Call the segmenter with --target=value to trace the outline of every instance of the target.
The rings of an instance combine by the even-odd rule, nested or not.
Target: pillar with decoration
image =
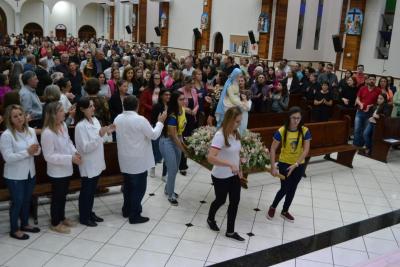
[[[361,42],[363,22],[364,22],[364,16],[366,4],[366,0],[350,0],[350,3],[348,11],[346,15],[345,24],[344,26],[346,35],[344,47],[342,67],[344,69],[355,70],[358,64],[359,54]]]
[[[210,32],[211,28],[212,6],[213,0],[203,0],[203,13],[201,17],[201,20],[200,29],[202,32],[200,44],[199,50],[204,52],[209,51],[210,37],[211,33]]]
[[[261,14],[260,15],[258,21],[257,29],[259,33],[259,37],[258,52],[259,57],[263,59],[268,59],[269,45],[270,40],[271,20],[272,16],[273,0],[262,0]]]
[[[281,60],[283,57],[285,38],[287,18],[288,2],[288,0],[280,0],[276,2],[275,16],[274,23],[274,30],[272,52],[271,59],[274,61]]]
[[[169,2],[161,2],[160,5],[160,13],[159,24],[161,35],[160,41],[160,45],[166,47],[168,46],[168,41],[169,21]]]

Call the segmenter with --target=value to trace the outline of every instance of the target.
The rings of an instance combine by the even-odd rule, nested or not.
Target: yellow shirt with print
[[[182,109],[182,113],[178,115],[178,119],[177,120],[175,115],[170,115],[169,119],[168,117],[167,125],[172,126],[176,126],[177,128],[177,132],[178,136],[182,136],[183,132],[184,132],[187,121],[186,118],[185,111],[186,110]]]
[[[284,138],[284,127],[279,128],[277,132],[274,134],[273,138],[277,141],[281,143],[281,150],[279,158],[279,162],[290,164],[295,164],[300,156],[303,152],[303,141],[311,140],[311,133],[307,127],[303,126],[302,128],[303,134],[303,140],[300,138],[297,145],[298,135],[299,131],[290,131],[288,130],[286,134],[286,138]],[[304,159],[301,163],[302,164],[304,163]],[[284,139],[286,140],[284,145]]]

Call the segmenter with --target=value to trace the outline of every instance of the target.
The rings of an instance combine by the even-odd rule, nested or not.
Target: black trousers
[[[227,233],[233,233],[234,231],[237,212],[240,199],[240,192],[241,190],[240,179],[237,175],[224,179],[217,178],[212,175],[212,180],[214,184],[214,187],[216,198],[211,204],[208,216],[208,220],[215,220],[215,216],[218,210],[221,206],[225,204],[228,193],[229,195],[228,217],[227,224]]]
[[[131,221],[136,219],[141,216],[142,211],[142,207],[141,202],[145,194],[147,186],[147,171],[139,174],[132,174],[122,173],[124,177],[124,181],[123,196],[124,199],[123,204],[122,211],[125,216],[128,216]]]
[[[277,193],[273,202],[272,207],[276,208],[284,196],[286,196],[282,211],[283,212],[287,212],[293,200],[297,187],[297,186],[301,179],[304,172],[304,164],[299,165],[291,174],[288,178],[286,173],[288,173],[287,169],[290,165],[290,164],[279,162],[278,166],[279,168],[279,173],[285,176],[286,178],[285,180],[281,180],[281,188]]]
[[[52,186],[51,205],[50,209],[51,217],[51,223],[53,226],[57,226],[59,224],[64,220],[65,220],[65,214],[66,196],[68,192],[69,184],[70,177],[56,178],[50,177],[51,184]]]
[[[99,176],[98,176],[90,178],[86,177],[82,177],[81,180],[81,189],[79,197],[79,210],[80,222],[82,223],[86,223],[90,220],[91,220],[94,214],[93,211],[94,198],[99,178]]]

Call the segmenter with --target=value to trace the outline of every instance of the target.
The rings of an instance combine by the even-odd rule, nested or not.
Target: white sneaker
[[[167,181],[167,176],[162,176],[161,180],[166,183]]]
[[[149,176],[153,178],[155,177],[155,167],[153,167],[150,169],[150,173]]]

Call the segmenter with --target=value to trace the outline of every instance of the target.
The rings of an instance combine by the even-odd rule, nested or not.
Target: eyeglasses
[[[301,117],[290,117],[291,121],[292,120],[300,121],[301,119]]]

